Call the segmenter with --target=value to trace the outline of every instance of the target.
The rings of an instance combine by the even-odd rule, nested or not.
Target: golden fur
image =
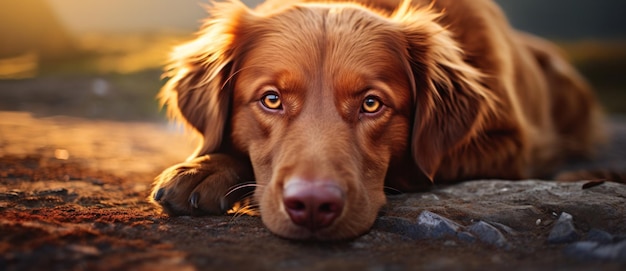
[[[551,44],[539,38],[513,30],[498,7],[491,0],[392,0],[344,2],[340,1],[317,2],[270,0],[252,11],[237,1],[216,4],[197,38],[175,49],[168,74],[170,78],[159,96],[172,114],[202,134],[203,142],[189,160],[165,170],[155,181],[153,197],[171,215],[223,213],[233,201],[225,195],[246,182],[256,181],[254,197],[266,226],[277,235],[295,239],[343,239],[358,236],[371,227],[381,206],[385,204],[384,187],[413,192],[431,182],[445,182],[484,178],[518,179],[545,176],[564,158],[573,155],[589,155],[602,139],[600,110],[589,87]],[[289,186],[296,183],[317,189],[315,197],[326,197],[324,190],[334,193],[332,216],[315,227],[300,222],[287,202]],[[363,110],[370,105],[377,111]]]

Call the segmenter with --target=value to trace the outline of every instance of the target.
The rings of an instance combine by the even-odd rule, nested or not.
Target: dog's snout
[[[324,181],[306,181],[298,179],[289,181],[283,192],[283,202],[287,213],[294,224],[305,227],[312,231],[324,228],[330,226],[342,213],[344,206],[344,194],[340,188],[332,182]]]

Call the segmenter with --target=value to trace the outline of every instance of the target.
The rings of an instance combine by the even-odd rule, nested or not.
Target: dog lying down
[[[172,115],[202,134],[202,143],[188,160],[165,170],[155,181],[152,197],[170,215],[223,214],[237,199],[234,195],[255,183],[253,201],[258,206],[263,223],[275,234],[290,239],[336,240],[354,238],[368,231],[386,200],[384,188],[407,192],[424,188],[425,184],[489,178],[514,179],[548,176],[565,157],[590,155],[603,137],[601,111],[591,90],[580,76],[560,55],[553,45],[541,39],[512,29],[500,9],[490,0],[377,0],[308,2],[271,0],[252,10],[236,1],[215,3],[210,11],[211,15],[195,39],[175,49],[167,74],[170,78],[159,96]]]

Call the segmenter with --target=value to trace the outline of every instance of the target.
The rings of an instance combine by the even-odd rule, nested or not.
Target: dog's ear
[[[170,63],[167,67],[165,76],[170,78],[164,86],[158,96],[161,104],[167,106],[169,116],[181,121],[197,131],[202,135],[203,141],[192,157],[213,152],[219,149],[221,145],[229,112],[229,106],[232,89],[230,80],[239,55],[237,48],[239,43],[238,34],[250,12],[243,4],[237,1],[217,3],[207,9],[212,16],[205,23],[195,39],[175,48],[170,57]]]
[[[433,180],[446,154],[468,142],[480,129],[495,100],[492,93],[487,90],[482,83],[483,75],[477,70],[465,62],[463,58],[463,52],[453,38],[451,33],[437,21],[440,15],[428,9],[416,9],[409,6],[410,1],[406,1],[391,17],[402,25],[403,33],[406,38],[409,76],[413,82],[415,112],[411,143],[412,153],[414,160],[426,176]]]

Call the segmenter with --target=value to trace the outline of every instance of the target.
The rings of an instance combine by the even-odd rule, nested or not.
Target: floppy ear
[[[402,25],[407,41],[409,64],[414,85],[415,111],[412,135],[412,152],[414,160],[426,176],[432,181],[436,174],[444,157],[452,150],[468,142],[480,130],[487,113],[495,100],[492,94],[481,84],[482,74],[463,60],[463,52],[452,38],[451,33],[437,22],[440,15],[428,9],[420,9],[412,8],[407,5],[411,1],[406,1],[391,17]]]
[[[216,151],[220,148],[225,131],[225,126],[229,113],[229,106],[232,87],[229,81],[232,71],[237,59],[237,31],[249,10],[244,5],[237,1],[216,3],[209,10],[212,17],[204,23],[202,29],[194,40],[176,47],[171,55],[165,76],[170,78],[164,86],[158,96],[162,105],[167,105],[169,116],[188,125],[200,133],[203,137],[203,141],[191,158]]]

